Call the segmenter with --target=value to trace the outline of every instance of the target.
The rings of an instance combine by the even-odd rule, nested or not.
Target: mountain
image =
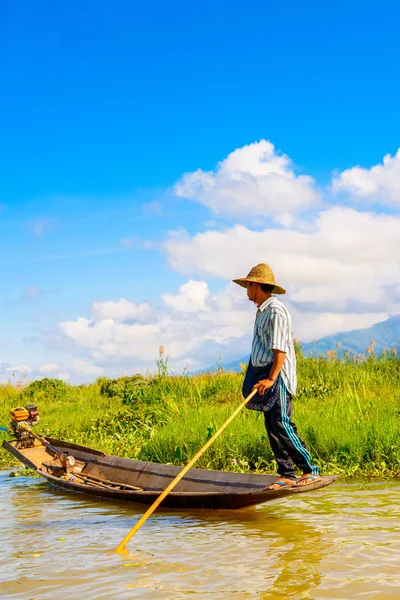
[[[386,349],[400,351],[400,315],[395,315],[384,321],[376,324],[368,328],[336,333],[322,338],[314,342],[303,343],[302,348],[305,355],[316,354],[325,354],[326,350],[334,350],[335,348],[343,354],[348,348],[351,354],[364,354],[371,345],[371,341],[374,341],[374,349],[375,353],[379,354]]]
[[[302,348],[304,355],[309,356],[312,354],[325,355],[327,350],[331,351],[336,349],[338,355],[343,355],[348,349],[351,355],[360,354],[365,354],[367,350],[371,345],[371,341],[374,341],[374,352],[379,355],[384,349],[396,350],[400,355],[400,315],[395,315],[382,322],[376,324],[368,328],[336,333],[322,338],[314,342],[303,343]],[[240,363],[247,363],[249,359],[249,354],[239,359],[223,365],[224,370],[240,372]],[[215,372],[218,367],[216,364],[201,372]]]
[[[222,363],[223,364],[219,366],[225,371],[229,371],[240,372],[241,370],[240,364],[247,364],[249,360],[249,355],[245,355],[245,356],[239,359],[226,364]],[[202,373],[211,373],[216,372],[219,368],[217,364],[215,364],[210,367],[200,371]]]

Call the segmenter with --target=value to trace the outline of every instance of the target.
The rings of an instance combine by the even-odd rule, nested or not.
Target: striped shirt
[[[293,396],[296,392],[297,383],[296,368],[296,359],[291,331],[291,318],[288,311],[281,301],[274,296],[270,296],[258,309],[255,321],[251,355],[251,361],[254,367],[259,367],[273,362],[274,357],[273,350],[280,350],[286,353],[285,361],[280,372],[280,374],[287,389]]]

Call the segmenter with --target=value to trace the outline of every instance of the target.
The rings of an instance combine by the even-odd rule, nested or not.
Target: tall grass
[[[56,401],[44,384],[45,393],[35,390],[33,397],[38,404],[42,420],[36,427],[38,432],[100,449],[109,454],[178,465],[184,465],[228,417],[241,400],[242,373],[220,373],[191,376],[171,376],[158,364],[158,376],[143,378],[139,376],[112,381],[103,379],[86,386],[67,386]],[[299,390],[294,402],[294,420],[315,461],[324,473],[386,477],[397,477],[400,473],[400,363],[393,354],[376,358],[371,352],[366,360],[339,359],[335,356],[305,358],[298,352]],[[244,409],[224,433],[199,460],[198,467],[226,470],[258,470],[274,472],[275,467],[261,414]],[[8,413],[13,406],[26,403],[26,391],[4,384],[0,389],[0,425],[7,426],[9,418]],[[0,454],[0,464],[7,467],[16,463],[3,449]]]

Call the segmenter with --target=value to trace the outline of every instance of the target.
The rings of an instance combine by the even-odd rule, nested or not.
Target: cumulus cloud
[[[90,362],[80,359],[76,359],[73,363],[76,373],[87,376],[95,377],[99,377],[104,374],[104,370],[101,366],[94,365]]]
[[[206,282],[191,280],[181,286],[177,295],[161,294],[165,304],[176,311],[191,312],[196,312],[200,310],[209,310],[209,307],[205,304],[209,295],[209,291]]]
[[[205,282],[191,281],[183,285],[175,296],[168,296],[162,307],[153,310],[151,322],[146,324],[123,323],[112,319],[89,320],[81,317],[76,320],[60,323],[59,328],[61,334],[71,347],[84,352],[90,359],[76,359],[73,363],[72,377],[80,376],[86,379],[112,373],[117,376],[125,372],[153,370],[160,345],[166,348],[170,367],[181,373],[185,366],[193,371],[215,363],[219,355],[223,354],[225,363],[250,353],[252,331],[256,308],[250,304],[244,290],[232,283],[216,294],[211,294]],[[314,310],[310,304],[305,308],[289,297],[286,302],[293,316],[293,333],[298,340],[306,341],[336,332],[365,327],[386,319],[389,314],[382,309],[368,312],[336,311],[325,307]],[[205,291],[203,304],[198,304],[195,312],[187,310],[187,305],[183,302],[183,311],[178,308],[182,299],[187,300],[187,290],[200,283]],[[178,301],[170,302],[171,297]]]
[[[51,363],[46,363],[42,365],[37,369],[39,373],[47,374],[51,374],[56,372],[60,370],[60,366],[56,363],[53,363],[49,362]]]
[[[383,159],[383,163],[374,166],[369,169],[362,168],[358,166],[346,170],[333,178],[333,189],[336,193],[343,192],[353,194],[358,198],[362,198],[377,203],[385,203],[389,205],[400,206],[400,148],[394,156],[386,155]]]
[[[144,302],[137,304],[123,298],[121,298],[117,301],[93,302],[90,309],[92,317],[95,321],[104,320],[113,320],[119,322],[123,322],[129,320],[135,321],[139,323],[147,322],[152,313],[152,308],[150,303]]]
[[[400,277],[400,217],[361,212],[349,208],[338,207],[325,210],[318,215],[313,224],[313,231],[283,230],[267,228],[262,231],[254,231],[239,224],[221,231],[207,231],[190,237],[186,232],[171,236],[164,245],[172,268],[182,274],[197,272],[206,278],[211,276],[229,279],[246,275],[252,266],[261,262],[267,262],[274,268],[278,284],[290,290],[290,298],[293,303],[304,304],[303,310],[313,305],[317,311],[334,312],[348,312],[351,305],[357,302],[359,306],[358,312],[374,312],[378,306],[380,313],[398,309],[398,295],[396,291]]]
[[[262,140],[231,152],[212,172],[200,170],[184,175],[174,187],[175,194],[206,206],[215,214],[228,216],[232,227],[208,222],[206,231],[190,234],[182,228],[169,232],[162,246],[172,270],[188,278],[175,293],[162,293],[151,303],[144,301],[136,303],[126,298],[92,303],[87,316],[64,321],[41,337],[47,344],[80,357],[62,368],[74,378],[90,379],[105,374],[151,370],[160,345],[166,346],[170,366],[178,371],[188,365],[192,371],[215,363],[219,354],[223,354],[225,362],[244,356],[250,349],[255,307],[249,304],[244,290],[228,280],[246,275],[252,266],[260,262],[268,262],[274,270],[277,282],[289,291],[284,300],[293,315],[293,333],[299,340],[307,341],[340,331],[368,327],[400,311],[400,216],[350,208],[349,204],[359,207],[359,198],[390,206],[390,211],[400,203],[400,151],[369,170],[355,167],[333,177],[333,190],[337,193],[346,192],[346,206],[340,206],[340,195],[333,207],[319,202],[321,194],[315,181],[306,175],[297,175],[289,156],[278,153],[271,142]],[[144,248],[144,242],[138,237],[120,240],[124,247]],[[220,279],[220,284],[209,288],[209,278]]]
[[[86,382],[104,374],[104,368],[93,364],[89,361],[78,359],[71,361],[70,359],[65,365],[61,366],[57,363],[46,363],[38,367],[31,364],[30,366],[24,364],[22,365],[13,366],[8,363],[0,363],[0,382],[3,383],[10,381],[24,385],[30,384],[29,382],[47,377],[59,379],[66,381],[71,380],[76,383]]]
[[[320,338],[334,333],[359,329],[367,328],[378,322],[385,321],[389,316],[387,312],[376,312],[356,313],[351,311],[347,312],[332,312],[324,310],[300,311],[296,305],[289,301],[287,303],[292,315],[294,337],[299,340],[305,342]]]
[[[49,377],[59,379],[66,381],[70,380],[71,377],[69,372],[66,370],[62,370],[62,368],[59,364],[55,363],[47,363],[35,369],[32,369],[30,375],[30,379],[40,379],[44,377]],[[73,369],[71,370],[76,372],[80,374],[80,372]]]
[[[57,378],[65,381],[66,382],[70,380],[70,374],[66,371],[62,371],[57,374]]]
[[[15,366],[10,366],[4,369],[6,373],[24,375],[31,374],[32,370],[29,366],[25,365],[19,365]]]
[[[103,311],[100,302],[95,318],[91,320],[81,317],[73,321],[59,323],[59,333],[64,340],[90,354],[95,365],[115,363],[119,362],[126,369],[133,370],[153,366],[160,345],[164,345],[172,364],[186,365],[203,364],[198,355],[203,352],[203,360],[209,360],[213,362],[218,355],[217,346],[226,347],[233,340],[237,340],[249,334],[254,316],[254,311],[249,310],[243,290],[236,290],[233,284],[226,290],[214,295],[211,294],[205,282],[191,280],[181,286],[177,295],[162,295],[162,307],[157,307],[148,318],[148,322],[120,322],[120,313],[115,312],[113,318],[109,309]],[[248,340],[242,351],[248,347]]]
[[[306,175],[296,175],[291,159],[287,155],[278,153],[272,143],[265,140],[238,148],[220,162],[214,171],[204,171],[200,169],[194,172],[185,174],[175,185],[174,192],[177,196],[184,197],[206,206],[216,214],[228,215],[236,217],[246,217],[253,216],[272,217],[286,225],[291,224],[294,212],[314,206],[319,199],[319,192],[314,180]]]

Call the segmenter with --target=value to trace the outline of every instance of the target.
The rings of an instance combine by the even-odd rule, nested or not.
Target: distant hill
[[[385,349],[395,350],[400,354],[400,315],[395,315],[384,321],[376,324],[368,328],[336,333],[322,338],[314,342],[310,342],[302,344],[303,353],[308,356],[313,353],[318,355],[320,354],[324,355],[328,351],[337,350],[338,355],[343,355],[348,349],[351,355],[360,354],[364,354],[370,345],[372,340],[375,342],[374,347],[375,353],[380,354]],[[239,359],[223,365],[224,370],[238,372],[240,371],[240,363],[247,363],[249,359],[249,354]],[[213,365],[207,369],[202,370],[208,372],[215,372],[219,366]]]
[[[353,354],[365,353],[372,340],[375,342],[374,347],[374,351],[379,354],[385,349],[400,351],[400,315],[395,315],[384,321],[376,324],[368,328],[336,333],[322,338],[315,342],[304,343],[302,346],[304,354],[309,355],[313,352],[317,354],[323,354],[328,350],[332,350],[336,348],[340,353],[344,353],[347,349]],[[336,347],[339,342],[340,347]]]

